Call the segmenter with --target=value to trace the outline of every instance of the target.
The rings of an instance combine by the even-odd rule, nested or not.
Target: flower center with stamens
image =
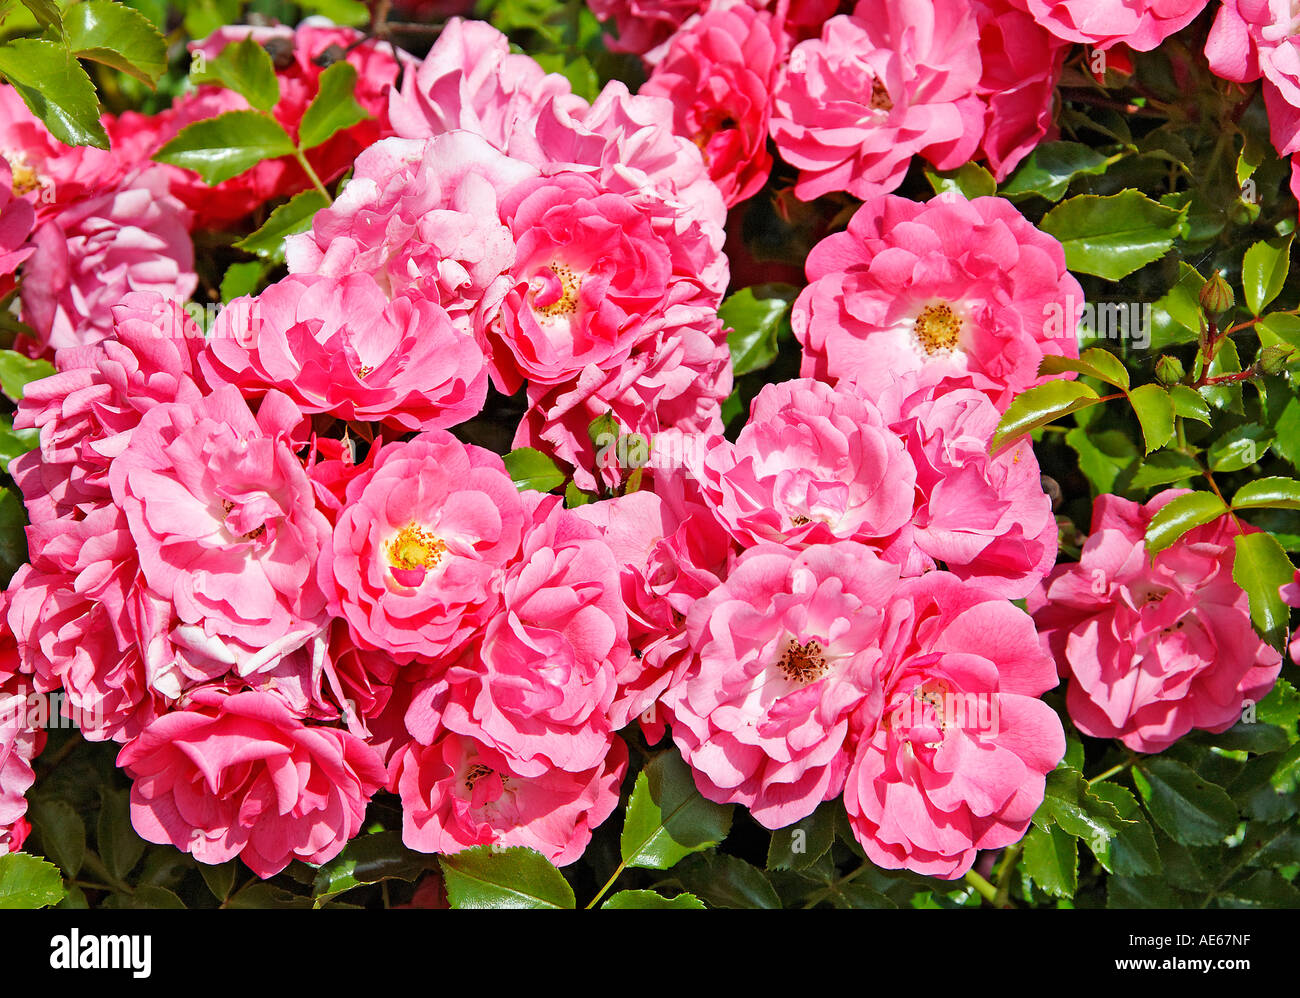
[[[869,105],[873,110],[882,110],[887,111],[892,110],[894,105],[882,81],[878,78],[873,80],[870,100]]]
[[[920,312],[915,321],[915,333],[918,344],[930,355],[950,352],[959,347],[959,338],[962,327],[962,318],[946,303],[929,305]]]
[[[476,782],[492,773],[492,769],[480,763],[474,763],[467,772],[464,783],[467,791],[472,791]]]
[[[539,277],[534,279],[533,311],[540,317],[547,318],[566,317],[574,314],[578,306],[583,277],[566,264],[552,261]]]
[[[266,530],[265,525],[260,525],[253,530],[240,535],[240,539],[248,541],[257,540],[265,534]],[[231,500],[223,499],[222,504],[227,518],[236,505]]]
[[[9,164],[12,175],[12,193],[18,197],[44,186],[41,178],[35,168],[31,166],[25,154],[21,152],[3,152],[3,156]]]
[[[801,644],[791,637],[777,666],[785,676],[792,681],[807,684],[821,678],[827,670],[827,664],[819,642],[813,639]]]
[[[413,522],[402,529],[387,545],[387,556],[392,566],[396,569],[404,571],[412,571],[418,569],[429,569],[437,565],[447,550],[446,544],[430,532]]]

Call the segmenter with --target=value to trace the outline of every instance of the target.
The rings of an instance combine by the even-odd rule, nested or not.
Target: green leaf
[[[298,909],[309,908],[311,904],[309,899],[292,893],[286,889],[264,882],[254,882],[241,889],[226,902],[223,907],[230,909],[246,910],[253,909],[263,910]]]
[[[450,907],[454,909],[504,909],[508,908],[571,909],[575,907],[574,894],[566,879],[545,857],[530,849],[515,847],[503,849],[490,846],[479,846],[468,850],[439,858],[445,880]]]
[[[131,7],[108,0],[89,0],[68,7],[64,15],[66,44],[76,56],[102,63],[121,71],[153,87],[167,68],[166,44],[162,36],[149,20]]]
[[[1193,419],[1208,425],[1210,424],[1210,410],[1203,397],[1195,390],[1185,385],[1174,385],[1169,389],[1176,415],[1185,418]]]
[[[21,498],[14,492],[6,488],[0,488],[0,585],[6,585],[19,567],[28,561],[28,553],[25,530],[27,523],[26,512]]]
[[[1235,830],[1238,820],[1237,810],[1231,799],[1222,788],[1200,777],[1190,768],[1170,758],[1158,756],[1142,759],[1133,769],[1135,783],[1153,818],[1174,840],[1185,845],[1212,845],[1220,843]]]
[[[714,908],[741,909],[778,909],[782,907],[780,898],[765,873],[739,857],[716,853],[696,853],[675,866],[674,879]]]
[[[1150,456],[1136,471],[1129,483],[1130,488],[1136,490],[1146,490],[1158,485],[1165,485],[1182,481],[1202,473],[1203,469],[1196,459],[1175,451],[1161,451]]]
[[[242,173],[266,159],[295,154],[295,148],[291,139],[279,124],[257,110],[229,111],[216,117],[198,121],[184,128],[154,155],[155,160],[198,172],[207,184],[215,185]]]
[[[1023,842],[1023,859],[1028,874],[1043,891],[1057,897],[1072,897],[1077,887],[1078,853],[1076,839],[1054,823],[1047,830],[1037,826],[1031,827]]]
[[[1077,381],[1055,381],[1025,390],[1014,399],[1002,416],[990,444],[990,454],[996,454],[1024,434],[1070,413],[1098,403],[1101,397],[1090,387]]]
[[[136,833],[131,823],[129,807],[129,794],[125,791],[115,791],[100,787],[101,807],[98,821],[96,845],[98,854],[111,874],[119,880],[124,880],[139,861],[145,852],[146,844]]]
[[[612,896],[601,905],[601,909],[648,909],[652,910],[669,909],[705,909],[705,904],[698,898],[687,892],[683,892],[670,899],[654,891],[646,890],[624,890]]]
[[[1295,735],[1300,714],[1300,693],[1284,678],[1279,678],[1267,696],[1257,704],[1257,718],[1262,722],[1278,726]]]
[[[1253,316],[1259,316],[1265,307],[1273,301],[1282,290],[1289,270],[1289,257],[1293,234],[1281,239],[1255,243],[1245,253],[1242,269],[1242,278],[1246,303]]]
[[[65,892],[59,871],[55,866],[36,857],[20,852],[0,854],[0,909],[37,909],[57,904],[63,899]]]
[[[8,419],[0,418],[0,470],[7,472],[9,464],[12,460],[38,446],[40,432],[38,428],[30,428],[14,431]]]
[[[272,262],[278,263],[284,260],[284,242],[287,237],[309,230],[315,214],[321,209],[330,205],[328,199],[318,191],[310,189],[298,194],[274,210],[263,225],[253,233],[234,244],[238,248]]]
[[[56,372],[54,366],[46,360],[29,358],[13,350],[0,350],[0,389],[7,397],[16,402],[21,401],[25,387],[30,382],[53,376]]]
[[[62,33],[62,13],[58,4],[52,0],[22,0],[23,6],[27,8],[42,27],[53,27],[57,32]]]
[[[1259,462],[1267,452],[1273,440],[1273,434],[1267,429],[1257,424],[1252,423],[1233,428],[1208,447],[1206,456],[1211,470],[1225,472],[1241,470]]]
[[[1079,468],[1088,480],[1095,494],[1114,492],[1116,479],[1131,465],[1139,460],[1138,450],[1128,434],[1119,430],[1107,430],[1094,433],[1083,427],[1077,427],[1065,434],[1065,441],[1078,455]]]
[[[1081,352],[1078,359],[1053,355],[1045,356],[1041,362],[1038,371],[1039,378],[1071,371],[1091,376],[1104,382],[1125,390],[1130,387],[1130,377],[1127,369],[1121,360],[1109,351],[1099,348],[1091,348]]]
[[[1198,338],[1202,319],[1199,296],[1205,280],[1199,272],[1185,262],[1179,261],[1178,278],[1167,294],[1153,304],[1151,316],[1151,340],[1148,345],[1151,350],[1157,351],[1179,343],[1195,342]]]
[[[200,873],[205,883],[215,898],[221,902],[225,902],[229,897],[234,887],[238,870],[238,860],[231,860],[222,864],[214,865],[203,863],[198,864]]]
[[[38,799],[32,802],[28,816],[40,835],[40,839],[45,855],[59,866],[68,879],[76,878],[81,869],[86,849],[86,829],[81,817],[70,803],[61,799],[42,800]]]
[[[235,299],[253,294],[262,280],[270,270],[270,263],[262,260],[236,262],[230,265],[222,279],[220,289],[222,304],[228,304]]]
[[[565,483],[566,478],[550,457],[532,448],[518,448],[505,455],[504,461],[506,469],[517,489],[547,492]]]
[[[1170,248],[1185,214],[1161,205],[1135,190],[1127,190],[1112,196],[1083,195],[1068,200],[1049,211],[1040,224],[1040,228],[1062,241],[1069,269],[1113,280],[1118,280],[1165,255]]]
[[[1240,359],[1235,341],[1229,338],[1225,338],[1219,342],[1215,355],[1206,372],[1208,376],[1215,377],[1227,374],[1239,373],[1241,369]],[[1202,396],[1217,408],[1240,413],[1242,409],[1242,388],[1239,383],[1207,386],[1201,389]]]
[[[1143,434],[1147,454],[1164,446],[1172,438],[1174,430],[1174,411],[1172,399],[1168,392],[1157,384],[1146,384],[1134,389],[1129,395],[1129,399],[1138,418]]]
[[[1282,601],[1278,588],[1293,581],[1295,576],[1294,566],[1273,535],[1267,532],[1260,531],[1246,534],[1239,534],[1234,538],[1235,554],[1233,565],[1233,579],[1248,594],[1252,620],[1257,630],[1269,640],[1276,642],[1284,635],[1289,619],[1289,609]]]
[[[1096,175],[1106,172],[1106,158],[1089,146],[1079,143],[1062,141],[1040,143],[1003,184],[999,193],[1004,197],[1012,199],[1033,194],[1054,202],[1062,199],[1074,177],[1085,174]]]
[[[789,826],[772,832],[766,863],[767,869],[772,870],[803,869],[819,859],[833,844],[835,836],[835,810],[836,802],[822,803],[812,814]]]
[[[318,92],[304,113],[298,134],[301,148],[307,150],[323,144],[339,131],[352,127],[370,116],[355,99],[357,69],[346,61],[339,61],[326,68],[320,76]]]
[[[689,769],[675,750],[657,754],[638,775],[627,809],[620,841],[621,856],[627,866],[655,869],[668,869],[689,854],[720,843],[726,837],[731,825],[733,806],[713,803],[702,796],[695,785]]]
[[[1300,316],[1279,312],[1264,317],[1254,326],[1262,346],[1287,344],[1300,349]]]
[[[1173,499],[1157,511],[1147,529],[1145,541],[1148,554],[1152,556],[1168,547],[1189,530],[1214,520],[1227,511],[1227,507],[1219,497],[1209,492],[1200,491],[1184,494]]]
[[[789,331],[788,317],[794,296],[794,289],[783,285],[762,285],[743,289],[728,297],[719,308],[719,315],[728,330],[728,342],[735,376],[739,376],[768,367],[777,357],[779,340]]]
[[[266,49],[251,37],[226,45],[215,58],[208,59],[202,72],[193,74],[195,84],[211,83],[221,85],[243,96],[253,108],[263,111],[270,111],[278,104],[281,94],[272,58]]]
[[[1167,910],[1187,907],[1187,896],[1156,876],[1134,877],[1114,876],[1107,881],[1107,909]]]
[[[318,908],[335,897],[358,886],[377,883],[384,880],[397,879],[413,882],[431,865],[428,857],[410,850],[403,845],[401,832],[386,831],[357,837],[350,842],[339,855],[320,867],[313,883],[313,906]]]
[[[322,15],[340,26],[359,27],[369,24],[370,16],[368,8],[361,0],[307,0],[298,5],[302,8]]]
[[[1119,815],[1114,805],[1092,794],[1081,773],[1071,768],[1061,767],[1047,774],[1044,800],[1032,819],[1034,824],[1044,829],[1054,824],[1070,835],[1084,840],[1096,854],[1104,851],[1120,825]]]
[[[1093,851],[1108,872],[1121,876],[1151,876],[1160,874],[1162,866],[1153,833],[1133,794],[1125,788],[1113,783],[1103,781],[1089,786],[1090,793],[1115,807],[1120,818],[1115,835],[1102,851]]]
[[[55,138],[69,146],[89,145],[108,150],[108,137],[101,123],[97,97],[92,82],[71,51],[59,43],[45,39],[17,38],[0,45],[0,71],[14,87],[30,110],[45,124]]]
[[[882,910],[897,909],[899,905],[886,895],[872,889],[858,880],[842,884],[831,885],[829,899],[834,907],[838,909],[865,910]]]
[[[1237,491],[1232,500],[1233,509],[1266,507],[1284,509],[1300,509],[1300,482],[1293,478],[1279,477],[1265,477],[1245,484]]]
[[[969,162],[954,170],[937,171],[927,165],[924,170],[926,178],[936,194],[955,192],[968,199],[984,196],[994,196],[997,192],[997,182],[988,170],[973,162]]]

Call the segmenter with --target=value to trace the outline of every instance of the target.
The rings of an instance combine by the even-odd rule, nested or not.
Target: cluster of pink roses
[[[1052,93],[1068,44],[1154,46],[1205,4],[1015,0],[731,3],[592,3],[655,68],[640,95],[614,82],[589,103],[482,22],[451,20],[423,61],[319,25],[254,33],[277,56],[278,120],[293,135],[330,58],[353,61],[368,119],[311,151],[313,171],[328,181],[353,171],[337,198],[284,246],[288,276],[225,307],[204,335],[182,306],[196,285],[189,228],[225,224],[310,183],[293,158],[274,159],[212,188],[147,158],[187,123],[246,105],[228,90],[201,85],[164,114],[109,120],[115,154],[58,146],[9,89],[0,90],[0,291],[20,278],[23,316],[58,373],[28,386],[13,425],[39,431],[40,446],[9,464],[27,506],[29,556],[0,605],[0,849],[20,847],[39,731],[21,719],[27,698],[59,690],[86,739],[118,743],[137,831],[214,864],[238,856],[260,877],[339,854],[381,788],[400,796],[406,845],[441,854],[489,843],[526,846],[570,864],[617,805],[629,755],[619,731],[637,721],[653,742],[670,731],[705,797],[744,805],[767,828],[786,827],[836,797],[873,862],[951,879],[1024,834],[1066,746],[1062,720],[1038,697],[1065,678],[1070,715],[1081,732],[1157,752],[1193,728],[1223,730],[1277,678],[1281,658],[1257,637],[1231,572],[1232,528],[1207,524],[1150,561],[1140,539],[1167,492],[1144,507],[1103,496],[1080,563],[1056,567],[1057,525],[1029,439],[989,455],[998,418],[1050,355],[1078,356],[1074,331],[1084,298],[1059,245],[1003,199],[942,195],[923,205],[892,195],[916,153],[942,168],[982,155],[1001,178],[1048,132]],[[814,248],[792,316],[804,377],[763,388],[734,442],[721,433],[733,372],[719,308],[730,276],[723,248],[725,211],[767,181],[767,138],[800,173],[800,197],[842,189],[867,199],[846,227]],[[516,488],[502,458],[451,433],[483,412],[490,390],[523,397],[515,445],[550,453],[591,503]],[[598,419],[650,447],[636,477],[594,438]],[[244,33],[219,33],[198,48],[209,57]]]

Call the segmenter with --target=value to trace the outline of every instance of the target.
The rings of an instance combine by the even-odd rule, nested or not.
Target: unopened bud
[[[1176,357],[1169,355],[1162,355],[1157,361],[1155,368],[1155,377],[1160,384],[1170,386],[1181,382],[1185,376],[1185,369],[1181,361]]]
[[[1201,306],[1207,316],[1218,315],[1231,309],[1235,302],[1234,294],[1230,285],[1225,281],[1220,273],[1215,272],[1206,282],[1200,291],[1199,300]]]
[[[1265,346],[1260,352],[1256,362],[1259,370],[1268,375],[1276,375],[1282,373],[1293,358],[1295,353],[1295,348],[1289,345],[1275,345]]]

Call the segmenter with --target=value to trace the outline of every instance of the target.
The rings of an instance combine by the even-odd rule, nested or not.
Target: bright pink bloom
[[[1057,683],[1051,660],[1039,647],[1032,620],[1020,609],[940,571],[903,583],[886,609],[880,679],[883,686],[883,710],[861,709],[852,719],[859,736],[844,788],[844,802],[855,835],[874,864],[952,880],[971,868],[978,850],[1006,847],[1022,838],[1044,796],[1045,775],[1059,763],[1065,751],[1064,731],[1057,713],[1036,697]]]
[[[313,579],[316,560],[329,535],[329,524],[316,507],[311,486],[291,438],[300,427],[302,413],[285,397],[272,391],[261,402],[256,418],[236,389],[225,386],[198,402],[157,405],[141,421],[124,451],[110,464],[109,475],[114,501],[124,509],[139,551],[141,569],[151,591],[170,604],[192,642],[222,642],[225,638],[267,651],[288,651],[320,631],[326,600]],[[236,664],[244,673],[262,665],[259,661]]]
[[[1139,52],[1155,49],[1164,39],[1185,27],[1206,7],[1208,0],[1011,0],[1020,8],[1028,11],[1038,23],[1065,41],[1085,44],[1103,50],[1120,43]]]
[[[454,327],[446,312],[432,301],[404,298],[390,301],[373,279],[362,273],[341,278],[289,276],[252,299],[236,299],[216,320],[202,365],[211,384],[236,384],[246,397],[257,397],[272,389],[288,395],[306,413],[328,412],[342,419],[381,422],[401,431],[441,428],[457,424],[479,414],[486,396],[487,375],[481,350],[471,335]]]
[[[754,195],[765,183],[773,162],[767,148],[770,94],[785,47],[780,30],[770,13],[741,4],[722,10],[710,10],[697,23],[673,36],[667,55],[641,89],[641,94],[662,96],[673,102],[676,132],[693,139],[700,147],[711,176],[729,207]]]
[[[24,818],[27,808],[26,794],[36,780],[31,761],[39,753],[44,741],[44,734],[33,727],[30,720],[31,702],[24,689],[11,684],[0,688],[0,855],[20,849],[30,827]]]
[[[1272,687],[1282,666],[1279,653],[1259,638],[1252,626],[1247,595],[1232,577],[1237,521],[1225,517],[1190,531],[1152,560],[1145,551],[1144,534],[1156,512],[1186,490],[1168,489],[1141,505],[1113,495],[1101,495],[1094,505],[1092,528],[1079,562],[1058,567],[1028,605],[1063,677],[1070,679],[1066,702],[1071,717],[1080,731],[1098,738],[1118,738],[1135,751],[1158,753],[1194,728],[1222,732],[1241,719],[1244,701],[1259,701]]]
[[[982,70],[978,91],[986,109],[980,152],[997,180],[1004,180],[1046,135],[1055,134],[1053,116],[1055,91],[1070,44],[1055,37],[1016,7],[1013,0],[976,0],[975,11],[979,28],[979,48]]]
[[[671,713],[674,739],[693,771],[701,793],[712,801],[743,803],[760,823],[775,830],[809,815],[819,803],[839,795],[848,768],[849,720],[854,711],[880,712],[881,611],[898,585],[898,569],[852,541],[796,551],[768,543],[751,548],[741,556],[725,583],[693,606],[687,624],[695,659],[685,676],[664,693],[662,700]]]
[[[14,196],[15,182],[7,160],[0,156],[0,294],[7,293],[11,288],[10,277],[21,263],[34,251],[26,243],[35,222],[35,213],[30,204],[23,198]]]
[[[501,208],[518,247],[511,275],[513,283],[487,333],[493,345],[494,375],[507,392],[518,390],[522,377],[546,385],[562,384],[591,369],[622,370],[636,347],[678,327],[706,325],[715,317],[719,296],[700,279],[718,256],[706,241],[678,238],[671,226],[677,211],[654,199],[642,199],[640,204],[623,195],[609,192],[581,173],[564,173],[524,183],[513,191]]]
[[[607,756],[612,729],[609,713],[616,694],[616,677],[629,655],[627,615],[620,593],[619,569],[612,552],[595,528],[563,508],[561,497],[524,493],[525,528],[519,552],[499,583],[501,604],[464,655],[449,667],[442,679],[418,691],[406,718],[409,731],[424,745],[434,735],[429,719],[438,713],[443,727],[478,740],[510,757],[512,770],[522,776],[537,776],[554,767],[578,774],[595,768]]]
[[[345,619],[358,646],[388,652],[404,664],[418,658],[430,663],[456,650],[494,616],[503,567],[517,553],[524,518],[521,500],[498,455],[460,442],[445,431],[435,429],[408,442],[383,445],[372,469],[350,481],[333,534],[321,554],[318,575],[332,614]]]
[[[890,195],[867,203],[853,216],[846,231],[829,236],[814,248],[806,264],[810,284],[797,298],[792,315],[793,331],[804,349],[802,375],[823,380],[854,379],[872,398],[880,394],[897,374],[917,370],[930,383],[945,378],[984,391],[1001,411],[1022,390],[1043,382],[1036,373],[1044,355],[1078,356],[1076,324],[1084,303],[1081,287],[1066,269],[1064,251],[1059,241],[1035,228],[1006,199],[986,197],[969,200],[956,193],[937,196],[925,205]]]
[[[286,240],[286,258],[291,272],[339,277],[356,273],[368,273],[391,298],[406,295],[428,298],[442,306],[461,327],[478,333],[486,317],[491,317],[510,284],[507,274],[515,258],[514,239],[500,218],[500,202],[517,184],[538,174],[535,167],[509,158],[474,133],[457,131],[426,139],[387,139],[367,149],[357,160],[355,172],[337,200],[314,216],[311,230]]]
[[[916,474],[916,502],[907,536],[911,547],[904,574],[914,575],[933,569],[938,562],[963,580],[976,582],[982,590],[1011,599],[1026,597],[1054,565],[1058,546],[1057,526],[1030,441],[1026,437],[990,458],[989,446],[1000,415],[983,393],[946,384],[929,385],[907,376],[888,388],[877,401],[894,431],[904,440]]]
[[[429,853],[452,854],[477,845],[520,846],[537,850],[558,866],[577,861],[590,841],[592,830],[603,822],[618,804],[620,783],[626,768],[627,750],[621,739],[612,736],[605,759],[588,771],[576,773],[557,768],[525,777],[514,770],[509,757],[472,738],[445,731],[432,745],[409,744],[393,765],[394,779],[403,807],[403,842],[410,848]]]
[[[649,2],[645,0],[588,0],[588,5],[601,21],[612,21],[617,33],[617,38],[608,38],[606,44],[613,50],[633,53],[645,56],[651,61],[657,61],[654,55],[661,55],[666,43],[692,18],[709,9],[711,0],[668,0],[664,2]]]
[[[238,856],[261,878],[273,877],[295,859],[318,865],[334,857],[359,830],[370,798],[386,779],[377,755],[359,738],[338,729],[305,726],[277,697],[255,691],[228,696],[215,691],[197,691],[188,707],[162,716],[120,752],[116,763],[135,781],[131,793],[131,818],[137,832],[148,841],[174,845],[204,863],[219,864]]]
[[[795,45],[773,97],[771,133],[783,158],[801,171],[794,193],[806,201],[832,191],[846,191],[867,201],[898,188],[914,155],[921,154],[941,170],[956,167],[970,158],[982,136],[984,109],[975,92],[981,76],[978,29],[969,0],[873,0],[859,4],[854,14],[835,16],[825,23],[820,37]]]
[[[151,293],[132,293],[112,307],[112,336],[93,345],[67,348],[56,353],[57,375],[28,384],[14,420],[15,429],[40,429],[40,448],[14,459],[8,468],[23,493],[31,521],[36,524],[57,517],[79,517],[93,507],[111,501],[107,472],[110,461],[125,448],[144,413],[161,403],[196,403],[206,390],[196,363],[204,342],[202,332],[176,301]]]

